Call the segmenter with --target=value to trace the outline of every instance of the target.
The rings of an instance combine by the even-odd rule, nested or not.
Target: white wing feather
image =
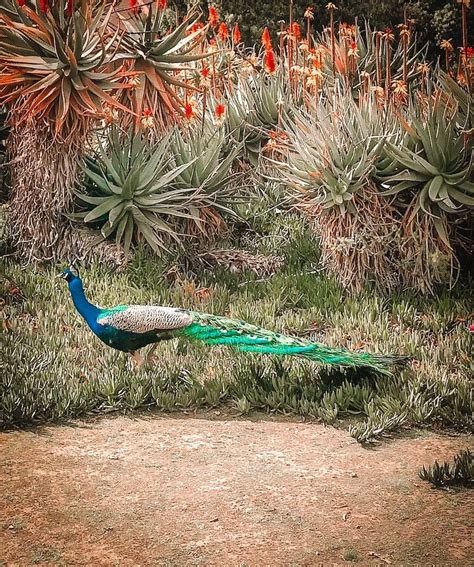
[[[110,325],[120,330],[138,333],[144,333],[152,331],[158,331],[173,330],[183,328],[191,324],[193,320],[191,315],[185,311],[173,308],[157,306],[150,306],[130,305],[126,309],[113,312],[106,313],[98,318],[98,323],[102,325]]]

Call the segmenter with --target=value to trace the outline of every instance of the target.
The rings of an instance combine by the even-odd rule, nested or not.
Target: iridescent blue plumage
[[[110,309],[103,309],[99,308],[88,301],[85,295],[81,279],[69,269],[63,271],[62,277],[67,281],[69,290],[74,304],[78,312],[84,319],[91,330],[99,339],[112,348],[126,352],[133,352],[150,344],[160,340],[158,331],[153,330],[143,333],[139,333],[123,329],[119,329],[110,324],[99,322],[103,318],[127,309],[129,306],[120,306]]]

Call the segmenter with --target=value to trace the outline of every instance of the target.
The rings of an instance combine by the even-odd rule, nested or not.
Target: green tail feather
[[[380,373],[389,375],[388,366],[404,362],[407,357],[399,356],[352,352],[342,349],[333,348],[301,338],[292,337],[266,330],[242,321],[195,312],[190,312],[194,319],[194,323],[179,331],[179,334],[212,345],[229,345],[241,351],[268,354],[298,356],[326,365],[331,365],[370,368]]]

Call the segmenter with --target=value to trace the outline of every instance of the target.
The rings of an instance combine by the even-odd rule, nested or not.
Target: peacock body
[[[136,351],[150,344],[179,337],[203,342],[209,345],[228,345],[241,351],[268,354],[297,356],[312,360],[321,364],[342,366],[370,368],[380,373],[387,374],[389,365],[402,361],[405,357],[357,352],[334,348],[302,338],[293,337],[267,330],[240,320],[182,309],[157,306],[122,305],[107,309],[102,309],[90,303],[86,298],[80,277],[67,268],[61,275],[67,282],[75,306],[90,328],[97,337],[110,347],[135,355]]]

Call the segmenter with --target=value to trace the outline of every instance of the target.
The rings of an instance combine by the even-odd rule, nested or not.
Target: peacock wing
[[[147,306],[131,305],[129,306],[121,306],[103,311],[96,321],[101,325],[108,325],[120,330],[136,333],[145,333],[155,331],[170,331],[184,328],[191,324],[193,320],[192,316],[187,311],[173,308],[157,306]]]

